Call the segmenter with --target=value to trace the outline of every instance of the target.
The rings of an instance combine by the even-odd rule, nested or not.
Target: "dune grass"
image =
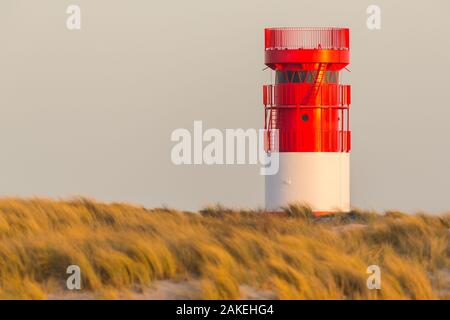
[[[276,216],[256,210],[234,210],[218,206],[206,208],[197,213],[182,212],[166,209],[151,209],[125,204],[106,204],[87,199],[61,200],[0,198],[0,299],[45,299],[55,292],[65,293],[66,267],[74,264],[80,266],[82,273],[82,294],[102,299],[135,297],[157,280],[194,281],[200,284],[201,299],[243,299],[242,286],[270,292],[278,299],[449,299],[450,246],[449,242],[450,214],[435,216],[421,214],[409,215],[399,212],[374,213],[355,210],[348,214],[338,214],[332,217],[315,218],[307,207],[292,205],[285,209],[285,214]],[[365,271],[369,265],[379,265],[382,273],[381,290],[369,290],[366,285],[368,275]]]

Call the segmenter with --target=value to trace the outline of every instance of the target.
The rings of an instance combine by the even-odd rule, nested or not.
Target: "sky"
[[[343,81],[352,85],[351,125],[352,133],[351,174],[351,201],[354,206],[367,209],[441,212],[450,210],[450,107],[449,103],[450,43],[450,2],[443,0],[428,1],[348,0],[215,1],[79,0],[1,0],[0,8],[0,196],[69,198],[76,196],[86,196],[105,201],[131,202],[151,207],[160,205],[192,211],[216,202],[235,207],[264,207],[264,177],[259,175],[259,165],[208,165],[175,166],[170,157],[174,143],[169,139],[175,129],[186,128],[192,131],[194,120],[202,120],[205,128],[259,128],[263,127],[262,85],[269,81],[269,71],[264,71],[263,28],[278,26],[332,26],[349,27],[351,31],[351,61]],[[81,9],[81,30],[69,31],[66,26],[68,5],[78,5]],[[381,30],[368,30],[366,9],[371,3],[381,7]]]

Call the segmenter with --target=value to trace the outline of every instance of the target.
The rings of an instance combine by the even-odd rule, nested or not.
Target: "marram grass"
[[[80,298],[87,294],[89,298],[132,298],[145,291],[156,281],[193,282],[198,283],[200,297],[206,299],[234,299],[245,298],[243,288],[270,293],[273,298],[284,299],[450,299],[450,247],[449,243],[450,214],[438,215],[409,215],[399,212],[374,213],[355,210],[350,213],[316,219],[307,207],[293,205],[286,208],[284,215],[273,215],[257,210],[234,210],[218,206],[206,208],[197,213],[163,209],[151,209],[125,204],[106,204],[86,199],[59,201],[43,199],[0,199],[0,299],[46,299],[50,297],[64,297],[67,265],[78,265],[82,271],[82,287]],[[381,269],[381,290],[368,290],[366,283],[368,276],[366,270],[369,265],[378,265]]]

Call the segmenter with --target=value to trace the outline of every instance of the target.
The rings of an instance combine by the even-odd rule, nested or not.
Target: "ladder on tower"
[[[267,135],[268,141],[268,150],[269,152],[276,151],[276,148],[277,144],[275,140],[277,138],[274,134],[274,130],[278,129],[278,124],[277,126],[278,118],[278,110],[276,109],[271,108],[269,111],[269,116],[268,131],[267,129],[268,137]]]
[[[313,84],[307,97],[306,104],[308,105],[315,104],[315,101],[322,83],[327,67],[327,63],[319,63],[319,65],[316,76],[314,80]]]
[[[264,144],[264,148],[266,152],[272,152],[277,150],[278,141],[275,140],[279,137],[278,136],[274,134],[274,130],[278,130],[278,113],[276,108],[268,108],[264,111],[266,112],[265,121]]]

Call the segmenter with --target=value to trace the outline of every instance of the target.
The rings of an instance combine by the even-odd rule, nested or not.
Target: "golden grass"
[[[196,281],[200,284],[203,299],[242,299],[241,286],[245,285],[258,290],[270,291],[280,299],[449,299],[448,274],[450,270],[450,247],[449,242],[450,214],[437,216],[421,215],[407,215],[400,212],[388,212],[381,214],[359,211],[316,219],[307,207],[292,205],[285,209],[285,215],[274,216],[263,212],[230,210],[219,206],[206,208],[197,214],[165,209],[152,210],[126,204],[105,204],[86,199],[59,201],[40,199],[2,199],[0,203],[0,299],[44,299],[54,292],[64,292],[67,266],[77,264],[82,270],[82,291],[98,298],[117,298],[126,296],[126,292],[144,292],[155,280]],[[381,290],[369,290],[366,285],[367,277],[366,268],[374,264],[379,265],[382,272]]]

